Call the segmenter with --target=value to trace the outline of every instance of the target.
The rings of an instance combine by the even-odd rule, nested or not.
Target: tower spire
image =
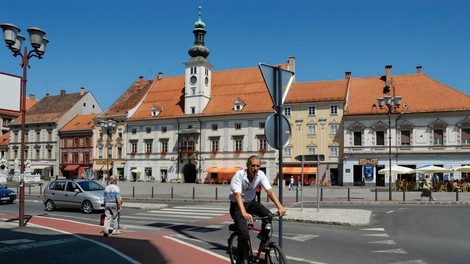
[[[198,21],[195,22],[195,28],[193,29],[193,33],[195,37],[194,44],[188,51],[188,53],[191,57],[190,61],[202,60],[206,60],[210,52],[208,48],[204,45],[204,37],[206,33],[205,24],[202,20],[202,8],[200,5],[198,8]]]

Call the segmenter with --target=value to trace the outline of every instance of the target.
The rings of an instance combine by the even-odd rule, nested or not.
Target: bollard
[[[39,184],[40,188],[40,194],[44,193],[42,191],[42,183]]]
[[[31,195],[31,186],[30,184],[28,190],[29,188],[29,195]]]
[[[403,189],[403,201],[406,201],[405,193],[405,189]]]
[[[133,186],[132,189],[132,197],[135,198],[135,186]]]
[[[296,202],[300,201],[299,200],[298,195],[298,188],[296,188]]]
[[[194,201],[195,197],[195,187],[193,187],[193,193],[192,198]]]
[[[154,198],[154,188],[152,185],[151,194],[151,198]]]
[[[432,201],[433,200],[432,195],[432,188],[429,188],[429,201]]]
[[[456,200],[458,203],[459,199],[459,189],[456,189]]]
[[[174,190],[172,185],[171,190],[171,199],[173,199],[174,195]]]
[[[348,203],[350,200],[350,189],[348,186]]]
[[[375,201],[378,201],[378,189],[376,186],[375,191]]]
[[[218,187],[216,187],[215,190],[215,200],[218,200]]]
[[[320,201],[323,201],[323,188],[321,188],[320,191],[321,191],[320,194]]]

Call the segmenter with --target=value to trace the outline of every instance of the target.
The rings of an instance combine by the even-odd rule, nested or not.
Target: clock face
[[[190,81],[191,84],[195,84],[197,81],[197,77],[195,76],[191,76]]]
[[[209,83],[209,78],[207,77],[205,77],[205,85],[207,86]]]

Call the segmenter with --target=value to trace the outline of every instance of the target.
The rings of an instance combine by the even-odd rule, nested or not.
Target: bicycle
[[[287,263],[285,255],[282,250],[275,242],[271,241],[273,230],[271,224],[267,223],[265,227],[267,234],[266,239],[261,239],[258,250],[255,255],[253,250],[251,238],[248,240],[249,248],[248,264],[257,263],[273,264],[280,263],[285,264]],[[229,230],[231,233],[228,239],[228,251],[231,263],[236,264],[241,263],[237,261],[238,254],[237,250],[238,238],[238,232],[237,228],[235,224],[229,225]],[[259,232],[263,229],[255,227],[253,223],[248,223],[247,226],[249,231],[255,231]],[[270,216],[265,217],[253,216],[253,221],[258,221],[270,218]],[[271,216],[274,217],[279,217],[279,212]],[[264,259],[260,258],[263,252],[265,253]]]

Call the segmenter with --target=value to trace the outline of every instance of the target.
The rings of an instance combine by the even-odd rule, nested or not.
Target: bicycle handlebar
[[[275,218],[281,218],[280,213],[278,212],[275,213],[268,216],[261,217],[256,215],[253,215],[253,221],[259,221],[264,219]]]

